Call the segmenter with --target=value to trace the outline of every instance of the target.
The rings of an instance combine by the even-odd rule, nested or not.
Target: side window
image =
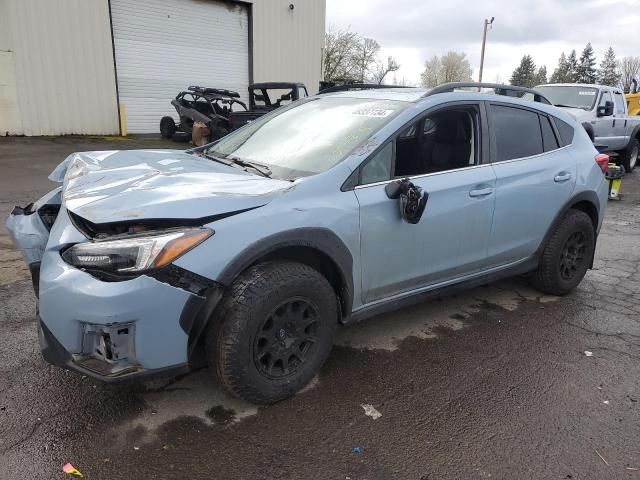
[[[393,177],[400,177],[447,171],[471,166],[477,163],[479,139],[478,134],[479,112],[475,106],[465,107],[447,108],[435,112],[416,122],[398,135],[396,142],[396,150]]]
[[[360,180],[359,184],[363,185],[373,183],[389,180],[391,177],[391,169],[393,157],[393,142],[389,141],[380,151],[367,161],[367,163],[360,169]]]
[[[542,135],[544,151],[546,152],[557,149],[559,148],[559,144],[554,132],[553,128],[548,117],[544,115],[539,115],[540,123],[542,131]]]
[[[543,144],[540,124],[537,113],[519,108],[497,105],[490,105],[491,117],[496,144],[495,161],[503,161],[527,157],[543,153]]]
[[[625,104],[623,95],[619,92],[614,92],[614,96],[615,112],[617,114],[624,114],[625,112]]]
[[[555,124],[560,136],[560,142],[562,147],[566,146],[572,143],[574,135],[574,128],[567,123],[559,119],[554,117]]]
[[[600,98],[600,102],[599,102],[598,106],[605,106],[605,103],[608,101],[613,101],[612,96],[611,98],[611,93],[607,90],[608,91],[603,91],[603,92]]]

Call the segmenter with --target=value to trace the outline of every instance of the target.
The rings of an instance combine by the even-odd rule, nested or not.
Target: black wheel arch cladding
[[[559,224],[571,209],[581,210],[588,215],[592,222],[594,230],[594,234],[597,242],[599,214],[601,208],[599,199],[597,195],[594,191],[583,191],[570,198],[558,212],[546,232],[540,245],[536,253],[536,257],[541,258],[544,249],[553,233]],[[593,261],[592,257],[590,267],[592,269]]]
[[[262,261],[282,259],[293,260],[305,263],[317,269],[326,276],[335,271],[338,278],[327,278],[333,287],[340,301],[341,313],[342,317],[347,317],[350,313],[352,308],[353,288],[353,258],[350,251],[341,239],[332,231],[326,228],[304,227],[278,233],[261,239],[251,245],[230,261],[218,277],[218,281],[224,285],[229,286],[239,274],[251,266]],[[317,254],[313,258],[308,254]],[[330,261],[330,265],[325,264]]]

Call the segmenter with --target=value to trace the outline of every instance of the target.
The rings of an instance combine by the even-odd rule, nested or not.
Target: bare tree
[[[471,81],[472,70],[465,54],[451,51],[441,57],[435,56],[425,62],[425,68],[421,75],[421,79],[422,85],[428,88],[432,88],[440,84],[451,82],[466,81]]]
[[[640,79],[640,57],[627,56],[622,59],[619,63],[618,72],[620,75],[620,82],[622,87],[625,92],[629,92],[631,87],[632,81],[635,77],[636,80]]]
[[[357,80],[364,82],[367,77],[376,63],[377,58],[380,51],[380,45],[374,39],[368,38],[364,38],[359,42],[354,50],[353,60],[356,77]]]
[[[388,56],[386,63],[382,61],[377,61],[373,72],[371,76],[373,82],[378,84],[382,84],[386,76],[390,73],[399,70],[400,66],[397,62],[392,56]]]
[[[358,34],[349,30],[337,29],[330,26],[325,35],[324,68],[324,80],[331,80],[341,78],[351,78],[354,74],[354,66],[353,62],[356,50],[360,42],[360,38]]]

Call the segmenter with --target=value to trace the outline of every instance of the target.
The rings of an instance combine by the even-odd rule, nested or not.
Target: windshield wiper
[[[247,161],[242,159],[238,157],[227,157],[223,158],[209,154],[203,151],[198,152],[198,154],[204,157],[231,167],[235,166],[239,166],[244,167],[245,171],[247,167],[251,168],[256,171],[261,175],[268,178],[271,178],[272,172],[269,168],[263,165],[256,163]]]
[[[228,166],[233,167],[234,166],[234,162],[228,161],[222,158],[214,156],[204,152],[205,151],[201,151],[199,152],[195,152],[199,155],[206,158]]]
[[[252,168],[263,176],[269,178],[272,176],[272,172],[267,166],[245,160],[238,157],[228,156],[230,157],[225,157],[230,160],[234,163],[241,166],[246,167]]]

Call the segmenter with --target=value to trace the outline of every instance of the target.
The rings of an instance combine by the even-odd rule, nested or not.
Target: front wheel
[[[331,349],[338,321],[337,297],[327,279],[317,271],[306,265],[293,262],[275,261],[259,264],[249,268],[234,282],[222,303],[219,314],[213,319],[207,332],[206,349],[208,362],[214,374],[221,383],[236,396],[254,403],[268,404],[291,396],[304,387],[314,376],[326,360]]]
[[[533,272],[532,279],[533,286],[545,293],[555,295],[565,295],[574,289],[582,280],[591,263],[595,246],[595,233],[591,218],[584,212],[577,210],[570,210],[555,228],[545,246],[537,270]]]
[[[638,139],[633,138],[630,142],[626,149],[621,152],[619,158],[620,163],[623,165],[626,173],[631,173],[636,166],[640,155],[640,144]]]

